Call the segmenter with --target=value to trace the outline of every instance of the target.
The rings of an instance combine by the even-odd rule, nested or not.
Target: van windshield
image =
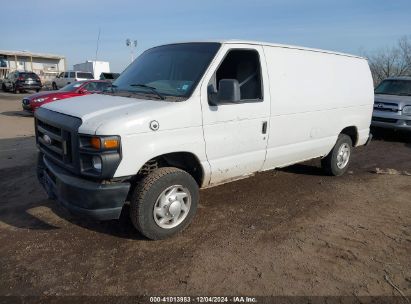
[[[196,86],[208,66],[220,47],[220,43],[183,43],[157,47],[147,50],[132,63],[119,77],[113,84],[114,90],[136,93],[153,94],[153,89],[158,93],[165,97],[172,96],[188,98]]]
[[[395,80],[391,79],[393,80],[384,80],[375,90],[375,94],[399,95],[411,96],[411,80]]]

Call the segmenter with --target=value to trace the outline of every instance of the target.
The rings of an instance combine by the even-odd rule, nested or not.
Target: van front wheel
[[[199,192],[197,183],[191,175],[184,171],[173,167],[164,167],[156,169],[137,183],[132,193],[130,205],[130,214],[133,224],[139,232],[148,238],[155,240],[167,238],[181,231],[188,226],[196,213],[199,197]]]
[[[340,134],[337,141],[335,145],[329,154],[321,160],[321,165],[324,170],[329,174],[335,176],[341,176],[347,171],[351,158],[352,145],[352,141],[349,136],[344,134]]]

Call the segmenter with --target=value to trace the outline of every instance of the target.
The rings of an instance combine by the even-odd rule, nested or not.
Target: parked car
[[[104,72],[100,74],[100,80],[108,80],[112,81],[116,80],[119,76],[121,74],[117,73],[106,73]]]
[[[374,109],[372,117],[372,126],[400,130],[406,130],[411,131],[411,77],[393,77],[385,80],[380,83],[375,90],[375,96]]]
[[[185,228],[194,217],[199,201],[199,188],[206,188],[250,176],[257,172],[286,166],[318,157],[326,173],[336,176],[344,174],[348,169],[353,147],[364,145],[370,141],[369,130],[373,106],[373,82],[367,61],[361,57],[328,51],[256,42],[227,41],[222,42],[185,43],[160,46],[147,50],[124,71],[105,94],[82,96],[80,102],[73,102],[75,98],[45,105],[36,111],[36,139],[39,150],[38,173],[39,180],[49,195],[74,212],[102,220],[118,219],[126,202],[130,204],[130,216],[135,227],[148,238],[159,239],[171,236]]]
[[[57,91],[47,91],[31,95],[23,98],[22,102],[22,106],[25,111],[33,112],[37,109],[42,105],[48,103],[58,100],[74,97],[95,93],[99,93],[105,90],[111,86],[111,82],[107,81],[91,80],[81,81],[72,83],[68,85]]]
[[[52,80],[52,86],[53,90],[56,90],[74,82],[86,80],[90,80],[94,79],[94,78],[93,74],[89,72],[75,71],[68,71],[66,72],[61,72],[56,78]]]
[[[3,91],[10,91],[14,93],[17,93],[21,91],[32,90],[38,92],[42,89],[42,84],[40,79],[38,75],[33,72],[27,72],[15,71],[8,74],[2,83],[2,87]]]

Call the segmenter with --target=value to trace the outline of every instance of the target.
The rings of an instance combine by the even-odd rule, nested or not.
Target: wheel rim
[[[338,150],[337,157],[337,166],[339,169],[343,169],[348,164],[350,157],[350,147],[347,143],[343,143]]]
[[[187,216],[189,212],[191,205],[191,196],[189,190],[181,185],[173,185],[164,190],[158,197],[154,205],[153,212],[153,216],[156,223],[160,227],[164,229],[170,229],[175,227],[181,224]]]

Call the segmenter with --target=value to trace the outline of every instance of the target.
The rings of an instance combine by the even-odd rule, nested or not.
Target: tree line
[[[381,49],[371,54],[364,54],[368,59],[375,87],[383,80],[389,77],[398,76],[411,76],[411,41],[409,37],[403,36],[405,37],[400,38],[394,46]]]

